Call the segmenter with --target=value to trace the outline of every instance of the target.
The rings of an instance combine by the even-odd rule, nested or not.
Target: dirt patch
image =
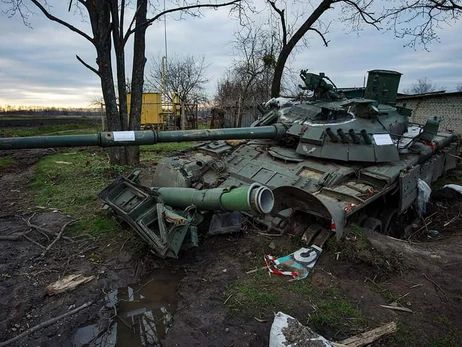
[[[91,322],[107,328],[115,319],[113,309],[107,307],[106,294],[111,290],[137,283],[142,287],[146,278],[156,268],[181,269],[181,278],[175,294],[170,290],[166,295],[176,297],[168,299],[177,306],[172,325],[162,342],[163,346],[267,346],[274,312],[281,311],[291,315],[304,324],[316,327],[316,331],[331,339],[340,339],[351,334],[357,325],[340,321],[340,329],[334,330],[317,324],[316,315],[329,308],[326,302],[316,303],[300,300],[301,296],[292,293],[287,278],[271,277],[268,281],[288,290],[275,293],[279,299],[269,309],[257,307],[251,315],[235,302],[236,296],[230,297],[230,287],[254,276],[267,276],[265,270],[247,275],[246,271],[263,266],[263,254],[283,255],[300,247],[298,241],[283,237],[267,238],[249,230],[239,235],[202,237],[199,248],[189,250],[178,260],[159,261],[128,229],[123,233],[100,238],[60,239],[43,258],[41,246],[49,245],[54,237],[29,226],[28,222],[56,234],[72,217],[60,213],[38,209],[34,206],[28,187],[37,160],[49,152],[39,150],[10,152],[16,164],[0,171],[3,196],[0,202],[0,235],[9,236],[28,233],[16,240],[0,241],[0,264],[2,308],[0,312],[0,341],[6,341],[35,326],[89,302],[93,304],[77,313],[37,331],[10,345],[13,346],[71,346],[79,328]],[[385,256],[380,263],[347,256],[346,249],[327,250],[322,255],[312,274],[304,283],[303,291],[313,289],[327,297],[332,296],[332,304],[347,301],[367,318],[366,326],[373,328],[390,321],[398,321],[399,330],[397,334],[375,342],[372,346],[455,346],[461,341],[462,321],[461,307],[462,293],[460,238],[462,231],[454,229],[440,232],[440,238],[412,243],[396,240],[380,235],[370,237],[373,257],[382,257],[384,253],[397,254],[407,265],[387,272],[381,264],[388,262]],[[65,274],[95,275],[95,279],[71,292],[49,297],[45,291],[46,286]],[[395,311],[381,307],[395,302],[410,309],[413,313]],[[271,289],[257,282],[254,290],[265,292]]]

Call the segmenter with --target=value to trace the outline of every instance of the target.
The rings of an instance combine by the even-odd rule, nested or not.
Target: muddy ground
[[[123,234],[106,238],[61,239],[43,256],[41,246],[50,244],[55,237],[47,233],[57,233],[73,217],[64,215],[57,211],[45,211],[35,206],[28,187],[36,162],[49,151],[45,150],[14,151],[15,166],[0,170],[0,183],[2,195],[0,202],[0,236],[20,236],[15,240],[0,240],[0,341],[1,345],[36,326],[78,308],[87,303],[92,303],[78,312],[37,330],[9,344],[9,346],[59,346],[86,345],[76,342],[76,332],[91,323],[99,326],[102,331],[110,331],[110,323],[117,319],[117,309],[107,304],[107,294],[116,289],[130,286],[138,292],[148,287],[155,291],[156,276],[160,281],[158,287],[171,280],[169,285],[156,294],[174,315],[173,322],[166,336],[161,336],[163,346],[267,346],[274,312],[282,311],[309,325],[311,315],[317,308],[310,301],[300,301],[291,292],[291,285],[286,278],[272,276],[271,281],[288,290],[278,292],[279,298],[274,307],[247,311],[239,305],[238,299],[229,295],[232,284],[253,275],[245,272],[263,264],[262,255],[269,252],[281,254],[298,249],[298,245],[287,236],[268,238],[249,228],[240,235],[204,237],[199,247],[188,251],[178,260],[159,260],[127,229]],[[371,236],[371,243],[377,252],[369,253],[378,259],[384,256],[384,263],[397,261],[388,267],[376,266],[376,259],[365,260],[334,245],[323,254],[310,278],[306,280],[307,285],[322,291],[334,286],[340,290],[340,294],[361,311],[367,319],[367,325],[372,328],[391,321],[398,321],[398,333],[375,342],[371,346],[456,346],[462,339],[462,242],[461,219],[456,215],[447,213],[454,210],[454,203],[434,206],[433,224],[439,227],[440,234],[437,238],[420,237],[411,242],[396,240],[380,235]],[[73,291],[53,296],[46,295],[46,286],[67,274],[81,274],[95,278]],[[129,335],[132,328],[128,320],[118,323],[127,327],[128,333],[110,338],[113,343],[97,341],[87,345],[109,346],[118,341],[121,346],[138,346],[140,342]],[[353,331],[333,331],[318,325],[316,331],[338,341]],[[400,312],[380,307],[396,301],[413,312]],[[158,269],[173,275],[164,280]],[[118,300],[117,305],[122,310],[123,300]],[[387,258],[387,253],[399,258]]]

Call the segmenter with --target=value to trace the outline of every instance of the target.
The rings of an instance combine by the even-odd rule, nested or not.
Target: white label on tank
[[[389,134],[374,134],[373,137],[375,141],[376,145],[380,146],[381,145],[392,145],[394,144]]]
[[[135,141],[135,132],[133,131],[114,131],[113,134],[114,141]]]

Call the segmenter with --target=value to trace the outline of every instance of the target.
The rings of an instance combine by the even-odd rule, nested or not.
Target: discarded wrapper
[[[274,274],[292,276],[294,281],[307,278],[322,253],[322,249],[315,245],[313,245],[307,248],[302,248],[288,255],[278,258],[268,255],[264,255],[264,260],[269,272]]]

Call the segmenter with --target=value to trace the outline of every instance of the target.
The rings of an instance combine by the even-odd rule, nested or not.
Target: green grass
[[[382,273],[389,275],[395,273],[401,273],[410,266],[405,260],[402,255],[395,251],[391,250],[386,253],[380,251],[372,246],[368,238],[368,232],[367,230],[356,225],[350,225],[346,231],[348,237],[338,240],[335,238],[330,238],[327,243],[327,249],[332,254],[338,253],[341,258],[347,259],[356,263],[361,263],[372,266],[377,269]]]
[[[14,159],[8,156],[6,157],[0,158],[0,169],[3,168],[5,168],[15,163]]]
[[[290,282],[288,277],[274,275],[270,277],[266,271],[262,270],[238,279],[228,287],[223,297],[223,301],[228,300],[226,304],[230,310],[230,316],[253,317],[272,317],[273,312],[282,311],[290,315],[297,316],[304,325],[309,320],[309,325],[320,332],[334,332],[341,331],[345,333],[349,332],[353,334],[360,330],[364,330],[368,327],[368,323],[358,308],[347,300],[339,288],[335,286],[321,287],[316,286],[308,279]],[[306,312],[306,317],[300,317],[300,311]]]
[[[269,292],[263,291],[259,288],[253,287],[255,286],[242,286],[238,288],[239,292],[243,295],[250,304],[260,307],[274,307],[278,301],[276,293]]]
[[[164,143],[160,143],[151,145],[146,145],[140,146],[140,150],[147,152],[161,152],[166,153],[174,151],[182,150],[192,146],[196,143],[194,142],[168,142]]]
[[[43,127],[33,128],[10,128],[0,129],[0,137],[17,137],[38,136],[47,134],[60,133],[64,133],[66,132],[74,134],[85,134],[87,133],[92,134],[101,131],[96,127],[90,127],[85,124],[68,124],[64,125],[60,125]]]
[[[159,160],[172,152],[182,150],[194,146],[197,142],[172,142],[170,143],[160,143],[152,145],[148,145],[140,146],[141,155],[140,155],[141,161]]]
[[[89,233],[95,235],[114,231],[118,228],[118,224],[109,212],[99,211],[101,204],[97,197],[98,193],[111,182],[115,172],[124,168],[119,167],[115,168],[109,165],[106,158],[97,153],[79,152],[69,152],[47,156],[37,164],[35,174],[31,184],[37,205],[47,209],[57,209],[64,213],[70,215],[79,220],[70,229],[77,233]]]
[[[367,321],[360,311],[347,300],[339,298],[329,298],[327,299],[322,299],[316,303],[317,310],[310,316],[310,322],[316,329],[327,329],[336,332],[345,329],[346,324],[348,329],[367,326]]]

